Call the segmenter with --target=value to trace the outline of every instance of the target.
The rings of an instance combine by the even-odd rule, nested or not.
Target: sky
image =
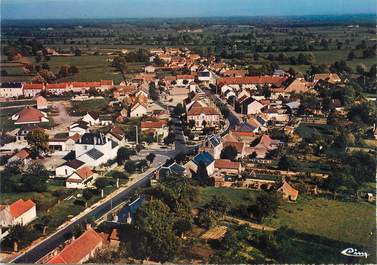
[[[309,15],[358,14],[367,14],[376,13],[377,5],[377,0],[0,0],[1,6],[1,19],[23,19],[78,18],[122,18],[171,17],[208,17],[219,16],[223,17],[234,16],[276,16]]]

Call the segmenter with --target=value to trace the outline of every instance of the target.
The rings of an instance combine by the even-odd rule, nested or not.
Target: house
[[[16,141],[19,142],[26,142],[26,136],[35,129],[39,129],[39,127],[35,124],[28,124],[21,126],[21,128],[17,131],[16,136]]]
[[[76,159],[83,161],[86,165],[91,167],[95,167],[107,162],[107,161],[115,158],[117,154],[119,147],[118,143],[105,136],[103,133],[85,133],[81,138],[75,145],[75,153]]]
[[[42,96],[39,95],[34,98],[36,102],[37,106],[38,111],[39,110],[43,110],[48,109],[48,103],[47,99]]]
[[[31,106],[26,106],[19,112],[13,115],[12,115],[11,119],[13,120],[15,125],[30,124],[37,124],[46,122],[50,122],[47,118],[47,114]]]
[[[66,188],[79,189],[83,189],[87,188],[90,183],[91,185],[95,178],[95,175],[91,169],[87,166],[83,166],[70,175],[66,180]]]
[[[223,145],[221,140],[218,136],[214,135],[213,135],[209,137],[208,138],[207,140],[203,142],[202,146],[200,146],[199,151],[203,152],[207,152],[211,154],[214,158],[215,159],[219,159],[220,157],[221,152],[223,148]]]
[[[232,175],[236,175],[240,174],[241,170],[241,163],[239,162],[234,162],[227,159],[216,159],[215,162],[214,166],[217,171],[222,174],[227,175],[231,174]]]
[[[17,98],[21,96],[23,96],[23,83],[19,82],[6,82],[4,83],[0,83],[0,97],[9,98]]]
[[[199,154],[198,154],[191,160],[185,165],[187,174],[191,176],[192,176],[193,173],[197,173],[199,165],[201,164],[204,165],[209,176],[211,176],[214,172],[214,163],[215,161],[212,155],[208,152],[203,152]]]
[[[73,92],[79,93],[83,93],[91,88],[93,88],[98,89],[100,86],[100,82],[72,82],[71,84],[71,88]]]
[[[247,72],[247,70],[232,69],[230,70],[226,70],[223,72],[223,76],[226,77],[242,77],[246,76]]]
[[[93,257],[97,250],[103,247],[105,240],[103,236],[102,236],[90,227],[88,227],[86,231],[80,236],[72,241],[67,245],[63,249],[63,250],[55,255],[45,263],[50,264],[81,264]]]
[[[47,83],[45,88],[47,92],[47,93],[56,95],[60,95],[69,91],[70,89],[70,87],[68,83],[66,82],[62,82],[64,83],[57,83],[53,84]]]
[[[71,175],[79,169],[85,165],[85,163],[84,162],[77,159],[73,159],[73,160],[68,161],[62,165],[57,167],[55,170],[55,176],[58,178],[65,178]]]
[[[191,75],[177,75],[176,81],[178,86],[187,85],[191,82],[193,82],[195,80],[195,76]]]
[[[144,68],[144,69],[146,73],[154,73],[156,71],[156,67],[152,65],[149,65]]]
[[[25,97],[30,97],[30,98],[34,97],[42,92],[45,88],[44,84],[42,83],[25,83],[23,89],[23,93]]]
[[[26,200],[20,199],[15,202],[9,205],[0,205],[0,239],[8,235],[7,231],[3,232],[3,228],[8,228],[17,224],[24,226],[28,224],[37,218],[36,209],[36,204],[31,200]]]
[[[211,107],[192,107],[187,113],[187,121],[194,120],[195,122],[195,127],[199,129],[206,127],[206,126],[211,127],[218,127],[219,125],[220,120],[220,116],[218,112],[215,108]]]
[[[246,76],[244,77],[222,77],[216,80],[217,85],[221,87],[224,85],[241,85],[245,88],[256,90],[258,85],[261,86],[267,85],[270,87],[280,87],[287,79],[287,77],[271,76]]]
[[[254,141],[256,138],[256,133],[249,131],[242,131],[232,130],[234,131],[230,131],[230,134],[238,140],[238,141],[246,143],[250,143]]]
[[[59,151],[74,151],[75,147],[74,147],[76,142],[79,140],[81,136],[78,133],[74,134],[74,135],[62,138],[55,138],[49,139],[48,143],[49,147],[50,150]]]
[[[262,108],[264,108],[264,105],[259,102],[260,101],[255,100],[254,101],[247,105],[247,114],[250,115],[250,114],[253,115],[261,113]]]
[[[113,126],[110,130],[106,135],[106,137],[107,137],[113,141],[117,142],[119,144],[117,145],[123,146],[125,144],[125,140],[124,131],[118,126]]]
[[[288,182],[284,180],[280,187],[277,188],[277,192],[281,193],[284,200],[285,199],[286,199],[290,201],[296,201],[299,193],[298,190],[294,189]]]
[[[25,164],[29,161],[31,160],[30,152],[26,149],[24,148],[16,153],[11,157],[8,159],[8,163],[16,161],[21,161]]]
[[[328,82],[334,84],[342,82],[342,81],[338,74],[336,73],[322,73],[320,74],[315,74],[313,80],[314,83],[316,83],[320,80],[323,80]]]
[[[99,89],[102,91],[111,89],[114,85],[113,80],[100,80],[100,85]]]
[[[157,179],[166,177],[170,175],[184,175],[185,173],[185,168],[175,162],[174,162],[169,165],[161,167],[156,176]]]
[[[268,153],[273,150],[277,149],[280,144],[280,141],[271,139],[268,135],[262,135],[254,145],[250,148],[250,152],[253,153],[255,152],[256,156],[256,158],[265,158],[267,154]]]
[[[89,132],[89,124],[86,122],[82,120],[79,121],[69,126],[69,136],[72,136],[78,134],[78,135],[82,135],[88,132]]]
[[[100,125],[101,123],[99,118],[99,114],[95,112],[88,112],[83,116],[82,121],[86,122],[89,126],[91,126]]]
[[[137,102],[131,108],[130,113],[130,117],[141,117],[147,114],[147,106],[141,103]]]
[[[284,93],[289,94],[295,94],[306,93],[310,92],[313,87],[313,83],[305,81],[305,79],[301,78],[296,78],[288,85],[284,91]]]
[[[207,70],[209,69],[205,69],[198,72],[198,80],[202,82],[212,82],[214,80],[215,76],[215,74],[211,71]]]
[[[153,132],[153,134],[161,139],[162,139],[168,135],[169,129],[166,121],[155,121],[157,122],[149,121],[142,121],[140,125],[141,131],[142,132]]]

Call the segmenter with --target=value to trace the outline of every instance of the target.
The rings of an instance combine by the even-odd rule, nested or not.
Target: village
[[[135,73],[131,78],[116,84],[111,80],[78,81],[53,83],[3,82],[0,87],[0,109],[8,114],[1,117],[2,127],[1,145],[2,183],[7,204],[0,207],[2,244],[8,249],[8,258],[15,258],[18,252],[36,240],[71,222],[85,210],[115,196],[117,192],[150,175],[149,186],[157,187],[170,177],[189,178],[198,186],[266,193],[276,196],[282,204],[292,205],[302,197],[319,196],[336,197],[348,200],[355,199],[354,185],[341,178],[335,179],[327,169],[336,167],[336,158],[327,154],[333,150],[352,148],[348,143],[356,138],[349,132],[329,132],[330,128],[352,127],[351,103],[361,107],[367,100],[360,98],[349,98],[349,79],[336,72],[320,72],[312,75],[276,69],[269,75],[252,75],[247,69],[230,65],[220,58],[212,57],[204,58],[187,48],[152,48],[148,50],[149,62],[142,72]],[[97,219],[87,223],[83,233],[77,238],[69,239],[62,245],[39,258],[37,263],[71,263],[80,264],[91,260],[99,250],[109,246],[117,250],[121,241],[117,225],[124,223],[132,224],[137,209],[149,197],[139,194],[125,206],[117,209],[101,221],[111,223],[112,229],[95,230]],[[30,239],[15,239],[15,225],[38,228],[40,232]],[[209,230],[200,237],[206,240],[217,240],[225,236],[224,226],[209,226]],[[376,194],[364,189],[357,192],[357,198],[373,204]],[[377,128],[369,124],[363,137],[373,141],[377,139]],[[46,193],[55,203],[51,204],[36,195],[22,197],[35,192]],[[363,157],[353,158],[350,154],[349,158],[357,171]],[[199,252],[199,262],[208,262],[208,255]],[[51,221],[58,210],[64,212],[57,222]],[[263,230],[276,229],[269,226],[255,223],[251,227],[261,226]],[[242,224],[242,215],[225,218],[234,218]],[[254,220],[259,215],[253,211]],[[367,175],[363,181],[371,181]]]

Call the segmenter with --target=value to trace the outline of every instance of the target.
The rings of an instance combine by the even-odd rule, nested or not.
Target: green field
[[[208,203],[215,195],[219,196],[223,196],[229,200],[231,204],[231,208],[234,208],[241,205],[249,205],[251,200],[255,199],[255,198],[259,191],[245,189],[223,188],[209,187],[205,187],[200,189],[201,194],[201,198],[200,202],[197,206],[202,206]]]
[[[289,203],[280,206],[276,217],[267,221],[267,224],[275,227],[279,227],[284,225],[298,232],[317,236],[341,242],[366,246],[370,245],[370,233],[375,230],[376,220],[376,209],[375,205],[365,202],[355,203],[357,202],[343,202],[321,198],[313,198],[301,196],[296,203],[289,204]]]
[[[46,62],[54,73],[58,72],[61,66],[68,65],[73,65],[78,67],[79,73],[72,76],[61,78],[57,81],[61,82],[64,81],[97,81],[109,79],[113,80],[117,84],[124,80],[120,72],[115,71],[115,68],[111,67],[111,63],[107,60],[112,58],[114,56],[94,55],[82,55],[84,56],[60,57],[51,57],[49,61]],[[129,63],[127,66],[129,71],[143,71],[144,63]]]

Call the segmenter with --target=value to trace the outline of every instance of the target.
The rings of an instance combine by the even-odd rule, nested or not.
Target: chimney
[[[91,225],[92,224],[88,223],[86,225],[86,230],[87,230],[91,229]]]

